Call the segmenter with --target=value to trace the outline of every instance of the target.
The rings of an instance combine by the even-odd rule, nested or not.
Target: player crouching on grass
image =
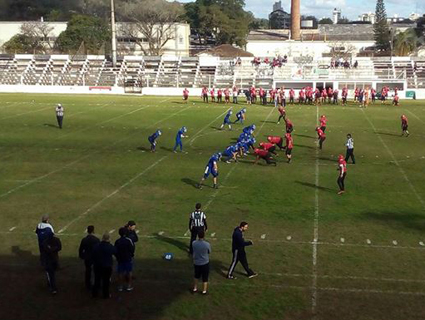
[[[273,143],[267,142],[262,142],[259,144],[261,149],[265,150],[275,155],[276,157],[277,155],[276,151],[275,153],[276,147]]]
[[[230,119],[233,112],[231,111],[233,110],[229,110],[226,115],[223,121],[223,123],[220,128],[221,131],[223,129],[225,125],[228,125],[229,130],[232,130],[231,125],[232,123]]]
[[[284,149],[283,145],[283,141],[282,137],[276,136],[268,136],[267,139],[269,142],[274,144],[278,146],[280,150]]]
[[[346,166],[347,164],[345,160],[343,155],[339,155],[338,160],[338,169],[339,173],[338,177],[337,182],[338,185],[340,190],[339,189],[338,195],[345,193],[345,187],[344,182],[347,172],[347,168]]]
[[[216,154],[212,155],[210,159],[209,160],[204,172],[204,176],[203,177],[198,185],[199,190],[200,188],[201,190],[203,186],[203,182],[208,178],[210,172],[213,177],[213,188],[218,189],[217,178],[219,173],[218,172],[218,162],[221,158],[222,156],[221,152]]]
[[[401,136],[407,135],[405,136],[407,137],[409,136],[408,125],[408,121],[407,117],[403,114],[401,117],[401,122],[402,132]]]
[[[257,164],[260,158],[264,160],[265,160],[268,165],[273,164],[276,166],[277,164],[275,160],[273,158],[271,154],[268,150],[260,149],[256,148],[254,151],[254,156],[255,154],[256,158],[253,164]]]
[[[151,147],[151,152],[155,152],[156,150],[156,146],[157,142],[156,141],[162,133],[159,129],[157,131],[150,136],[148,138],[149,143],[150,141]]]

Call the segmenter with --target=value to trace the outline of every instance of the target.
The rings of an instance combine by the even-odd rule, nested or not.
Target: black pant
[[[205,94],[203,96],[203,102],[207,102],[208,104],[208,96],[209,95]]]
[[[51,290],[52,291],[57,291],[56,282],[56,278],[55,276],[58,266],[57,262],[46,262],[44,263],[47,279],[48,283]]]
[[[92,292],[93,297],[97,297],[98,293],[98,290],[102,287],[103,298],[109,298],[110,293],[109,295],[110,280],[112,273],[112,267],[103,267],[95,266],[94,268],[95,280]]]
[[[85,265],[85,285],[87,289],[91,289],[91,276],[92,272],[93,262],[92,260],[86,260],[84,261]]]
[[[278,122],[282,121],[280,120],[282,119],[286,121],[286,115],[283,115],[281,114],[278,119]]]
[[[276,164],[276,162],[272,157],[270,153],[270,152],[265,156],[261,158],[264,159],[268,165],[273,164],[277,165]]]
[[[204,227],[192,227],[191,232],[191,236],[189,250],[190,254],[194,253],[193,252],[193,248],[192,244],[194,240],[195,241],[200,231],[204,231]]]
[[[64,116],[57,116],[56,119],[57,117],[57,122],[60,129],[62,129],[63,117]]]
[[[341,175],[338,176],[338,178],[337,182],[340,189],[340,191],[345,191],[345,187],[344,182],[346,175],[346,171],[341,178]]]
[[[228,277],[232,276],[234,270],[238,262],[240,262],[247,273],[248,277],[254,274],[254,271],[250,269],[248,263],[245,251],[243,250],[236,250],[234,251],[233,252],[233,257],[231,265],[230,264],[229,270],[227,276]]]
[[[326,138],[319,138],[319,145],[320,149],[322,149],[323,143],[324,142]]]
[[[355,165],[355,160],[354,151],[353,147],[352,149],[347,148],[345,160],[347,162],[350,157],[351,157],[353,165],[354,163]]]

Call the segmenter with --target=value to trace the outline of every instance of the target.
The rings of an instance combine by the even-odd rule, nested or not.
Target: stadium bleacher
[[[67,86],[107,86],[164,87],[180,87],[197,88],[204,87],[229,88],[235,86],[242,88],[254,86],[269,89],[278,81],[296,81],[306,79],[314,81],[352,81],[406,81],[407,88],[418,89],[425,88],[425,59],[405,57],[358,58],[358,68],[331,68],[331,58],[323,58],[317,61],[302,63],[295,58],[289,57],[288,62],[278,66],[273,67],[263,62],[256,65],[252,63],[252,58],[242,58],[235,66],[234,59],[217,58],[215,62],[203,63],[199,57],[177,57],[127,56],[119,58],[115,67],[105,56],[31,55],[0,55],[0,85],[35,85],[44,86],[48,85]]]

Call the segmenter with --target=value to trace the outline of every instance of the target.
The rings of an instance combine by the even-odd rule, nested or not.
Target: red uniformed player
[[[288,158],[288,163],[290,163],[292,159],[293,140],[293,139],[290,133],[286,133],[285,135],[286,141],[286,147],[285,145],[287,160]]]
[[[402,136],[406,135],[406,137],[409,136],[408,125],[408,121],[407,117],[403,114],[401,117],[401,125],[402,129],[402,133],[401,137]]]
[[[344,193],[345,191],[345,187],[344,182],[347,172],[346,162],[343,155],[339,155],[338,160],[338,169],[339,173],[337,181],[339,188],[340,189],[338,193],[340,195]]]
[[[284,121],[286,121],[286,112],[285,107],[281,106],[278,107],[279,117],[277,123],[278,124],[280,124],[280,120],[283,118]]]
[[[276,151],[275,153],[276,147],[274,143],[266,142],[262,142],[259,144],[261,149],[269,151],[271,153],[272,153],[277,156],[277,155]]]
[[[211,101],[214,102],[215,102],[215,90],[213,87],[210,91]]]
[[[393,99],[393,103],[391,103],[395,106],[399,106],[399,97],[397,93],[396,92]]]
[[[320,129],[324,132],[325,132],[327,124],[327,119],[325,115],[321,115],[320,120],[319,118],[320,124]]]
[[[259,159],[261,159],[265,160],[267,164],[274,164],[275,166],[277,165],[270,152],[266,150],[256,148],[254,151],[256,158],[254,162],[254,166],[257,162],[258,164]]]
[[[321,149],[322,149],[323,143],[326,139],[326,136],[323,130],[319,127],[317,127],[316,130],[318,135],[319,147]]]
[[[294,104],[295,102],[295,91],[291,88],[289,91],[289,102],[290,104]]]
[[[284,149],[283,144],[283,139],[279,136],[268,136],[267,139],[269,142],[274,144],[278,146],[281,150]]]
[[[225,98],[225,102],[226,104],[230,103],[230,92],[229,88],[226,88],[224,91]]]
[[[217,103],[221,103],[222,102],[222,98],[223,92],[221,89],[218,89],[217,94]]]
[[[189,95],[189,92],[187,88],[186,87],[183,91],[183,99],[185,102],[186,103],[187,103]]]
[[[294,131],[293,126],[293,122],[292,124],[291,120],[287,119],[285,120],[286,124],[286,132],[288,133],[292,133],[293,129]]]

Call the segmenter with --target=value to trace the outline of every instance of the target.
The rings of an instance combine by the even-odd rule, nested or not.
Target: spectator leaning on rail
[[[93,252],[94,248],[98,245],[100,241],[94,234],[94,226],[91,225],[87,227],[87,236],[82,239],[80,244],[79,251],[79,255],[80,259],[84,260],[85,268],[85,286],[89,291],[92,287],[91,282],[91,278],[93,263]]]

